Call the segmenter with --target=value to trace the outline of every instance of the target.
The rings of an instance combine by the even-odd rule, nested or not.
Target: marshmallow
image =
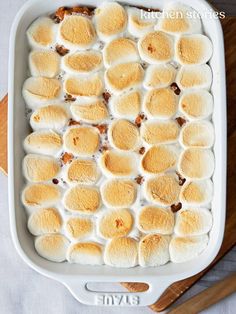
[[[115,267],[121,267],[125,268],[132,267],[136,266],[138,263],[138,247],[137,243],[134,239],[127,237],[117,237],[119,238],[114,238],[108,242],[105,248],[104,256],[104,260],[107,265]]]
[[[59,99],[61,95],[61,85],[60,81],[54,78],[40,77],[30,77],[24,82],[22,92],[25,101],[28,106],[28,107],[33,108],[38,108],[37,107],[50,101],[54,101],[59,100]]]
[[[103,260],[102,247],[100,244],[93,242],[81,242],[73,244],[69,247],[67,254],[67,260],[71,263],[75,263],[85,265],[101,265],[103,264]]]
[[[59,55],[55,52],[54,51],[40,50],[33,50],[29,55],[29,64],[30,72],[32,76],[41,77],[45,77],[52,78],[59,74],[60,70],[60,59]]]
[[[169,260],[169,237],[157,234],[149,234],[142,238],[139,243],[139,264],[143,267],[149,267],[158,266],[166,264]]]
[[[131,206],[135,201],[137,196],[137,189],[135,183],[131,180],[121,180],[115,179],[117,180],[109,180],[104,183],[101,188],[101,193],[104,205],[108,207],[115,208],[122,208]]]
[[[28,221],[28,228],[31,233],[36,236],[37,236],[49,233],[57,233],[61,230],[63,222],[61,217],[57,209],[53,208],[43,208],[39,209],[31,214]]]
[[[69,242],[67,238],[60,234],[45,234],[47,235],[42,235],[36,238],[35,243],[35,248],[39,255],[50,261],[57,262],[62,262],[66,260],[66,255],[67,249],[69,245]]]
[[[208,236],[206,235],[200,235],[202,236],[188,237],[180,237],[176,236],[172,238],[169,248],[170,256],[171,261],[175,263],[180,263],[185,262],[191,260],[195,258],[206,248],[208,241]]]

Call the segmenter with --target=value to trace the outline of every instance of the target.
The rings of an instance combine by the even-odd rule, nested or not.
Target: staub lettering
[[[96,303],[97,305],[114,306],[134,306],[139,304],[139,296],[135,295],[119,294],[101,294],[96,296]]]

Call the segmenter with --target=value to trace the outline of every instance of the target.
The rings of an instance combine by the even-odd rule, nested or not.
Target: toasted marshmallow
[[[183,65],[199,65],[208,62],[211,57],[213,48],[211,42],[207,36],[200,34],[195,34],[193,35],[186,35],[182,36],[176,41],[175,48],[175,55],[177,62]]]
[[[129,7],[127,10],[128,16],[128,32],[135,37],[139,37],[138,38],[143,36],[147,33],[153,30],[154,30],[154,26],[156,22],[157,19],[153,18],[143,19],[141,17],[141,10],[137,8],[133,8]]]
[[[128,209],[118,209],[114,210],[107,210],[100,219],[98,223],[99,234],[104,238],[106,239],[120,237],[125,236],[131,231],[133,224],[133,217],[132,215]]]
[[[102,54],[100,52],[93,50],[89,50],[91,51],[79,51],[65,55],[62,59],[62,68],[67,72],[73,74],[85,74],[93,72],[100,70],[103,64],[102,58]]]
[[[186,205],[193,205],[191,206],[202,205],[207,204],[211,202],[213,195],[213,184],[211,180],[205,180],[201,181],[194,181],[186,182],[183,186],[180,193],[180,202]]]
[[[31,75],[34,76],[53,78],[54,77],[60,72],[60,59],[59,55],[55,52],[54,51],[40,50],[35,50],[30,53],[29,58],[29,66]]]
[[[30,108],[35,108],[42,104],[44,104],[49,101],[54,101],[58,99],[59,99],[61,92],[61,85],[60,81],[54,78],[38,77],[29,77],[24,83],[22,91],[23,96],[26,103]]]
[[[35,110],[33,114],[31,115],[30,119],[30,123],[31,127],[35,130],[44,129],[48,128],[49,129],[61,130],[67,123],[69,119],[69,115],[67,110],[66,105],[46,105],[48,106],[41,107]]]
[[[66,177],[67,182],[71,183],[75,183],[92,184],[96,182],[100,176],[100,174],[99,170],[95,161],[91,159],[77,159],[72,161],[69,165],[67,172],[67,179]]]
[[[179,128],[178,124],[174,121],[161,121],[155,120],[153,121],[149,121],[142,123],[141,129],[140,133],[145,142],[149,144],[154,145],[162,143],[173,143],[177,141],[178,139],[179,132]]]
[[[100,206],[101,202],[100,195],[99,191],[94,187],[85,186],[81,185],[78,185],[69,189],[68,189],[64,195],[63,202],[66,209],[72,212],[75,212],[85,214],[92,214],[96,212]]]
[[[67,260],[71,263],[75,263],[85,265],[101,265],[104,263],[103,260],[103,250],[101,245],[97,243],[93,242],[79,242],[81,243],[76,243],[71,245],[68,250],[67,255]]]
[[[58,173],[60,169],[60,166],[58,162],[55,158],[47,156],[34,154],[29,154],[24,157],[23,164],[23,172],[25,177],[28,181],[38,183],[36,182],[41,182],[50,180],[54,178]]]
[[[151,234],[144,237],[143,237],[139,243],[139,264],[144,267],[157,266],[163,265],[167,263],[169,260],[169,237],[157,234]]]
[[[73,118],[75,118],[75,120],[81,120],[85,122],[92,123],[98,123],[107,118],[109,113],[107,108],[103,100],[98,99],[98,100],[89,101],[80,103],[73,103],[70,108],[72,113]]]
[[[176,73],[176,69],[170,64],[161,64],[157,65],[151,65],[147,68],[144,81],[144,87],[147,89],[159,88],[163,88],[167,87],[173,83],[175,79]]]
[[[54,205],[58,202],[61,195],[59,188],[54,185],[50,184],[46,184],[41,183],[37,184],[33,184],[26,186],[22,193],[22,201],[25,206],[29,208],[36,208],[53,206]]]
[[[31,233],[36,236],[49,233],[59,233],[62,227],[62,219],[57,209],[53,208],[41,208],[30,215],[28,222],[28,228]]]
[[[64,45],[72,50],[80,49],[78,50],[85,50],[91,47],[94,43],[96,39],[96,33],[93,25],[90,19],[84,16],[78,15],[69,15],[64,18],[59,27],[59,41]]]
[[[202,88],[208,90],[209,90],[210,87],[212,82],[212,73],[211,68],[206,64],[202,64],[204,65],[200,65],[182,66],[180,69],[177,74],[176,81],[177,84],[181,90],[183,90],[191,88]]]
[[[142,159],[141,164],[142,170],[146,173],[154,174],[158,174],[170,169],[171,169],[176,165],[177,159],[177,151],[173,148],[171,146],[163,145],[159,145],[157,146],[152,146],[145,154]]]
[[[71,76],[67,76],[64,82],[64,88],[65,92],[71,95],[76,96],[99,96],[102,94],[103,90],[103,81],[101,75],[97,74],[94,74],[87,77]]]
[[[214,169],[214,156],[211,150],[199,148],[191,148],[187,149],[181,154],[178,167],[179,171],[183,177],[190,179],[206,179],[211,177],[213,173]]]
[[[162,16],[159,18],[158,23],[156,28],[175,35],[184,34],[201,33],[202,31],[201,19],[196,11],[192,8],[183,4],[177,3],[172,2],[165,6]]]
[[[93,231],[93,225],[92,220],[91,220],[87,218],[75,217],[71,217],[73,218],[70,218],[66,221],[65,228],[68,235],[68,236],[74,240],[81,240],[91,235]]]
[[[35,243],[35,248],[38,254],[48,260],[55,262],[62,262],[66,260],[66,253],[70,243],[67,238],[60,234],[46,234],[48,235],[43,235],[36,238]]]
[[[138,63],[122,63],[109,68],[105,73],[105,80],[108,88],[112,93],[116,94],[138,86],[142,83],[142,81],[144,73],[142,66]]]
[[[212,226],[212,216],[209,210],[207,209],[201,208],[195,209],[189,208],[191,209],[186,209],[178,211],[176,217],[176,222],[174,232],[179,236],[196,236],[208,233],[210,230]]]
[[[118,117],[131,118],[135,118],[141,110],[142,96],[140,91],[138,90],[132,90],[116,96],[113,96],[110,101],[110,105],[112,109],[114,115]]]
[[[40,130],[32,133],[27,136],[24,141],[24,148],[27,153],[40,153],[48,155],[56,155],[62,148],[63,141],[60,135],[51,130]]]
[[[110,42],[105,46],[103,51],[104,61],[105,66],[108,67],[119,63],[134,62],[138,61],[139,60],[139,56],[137,48],[135,42],[128,38],[122,38],[124,37],[120,38],[117,38]]]
[[[72,127],[68,129],[67,130],[64,135],[64,144],[66,149],[70,152],[75,155],[87,156],[91,156],[92,155],[98,150],[99,142],[100,141],[98,132],[95,128],[87,126],[83,126],[79,127]]]
[[[208,117],[212,114],[213,108],[213,98],[211,94],[207,91],[202,89],[197,89],[199,90],[186,90],[182,95],[179,102],[179,107],[180,111],[184,113],[187,117],[187,118],[191,120],[200,119],[204,119]]]
[[[150,179],[146,182],[145,187],[145,192],[147,200],[161,206],[169,206],[177,202],[179,197],[180,189],[179,183],[175,175],[167,174],[165,175],[161,175]]]
[[[110,126],[108,132],[108,137],[111,144],[114,148],[118,148],[118,149],[127,151],[130,150],[134,150],[137,146],[139,142],[139,133],[138,129],[134,124],[127,120],[121,119],[113,122]]]
[[[138,227],[141,231],[146,233],[150,232],[154,232],[162,234],[171,234],[173,233],[174,225],[174,215],[170,209],[166,209],[153,206],[147,206],[142,208],[139,214],[138,219]]]
[[[147,92],[144,99],[144,109],[146,114],[151,118],[155,118],[166,119],[170,118],[176,113],[177,109],[177,102],[178,98],[173,91],[169,88],[163,88],[159,89],[154,89]]]
[[[138,246],[137,242],[133,239],[128,237],[117,237],[119,238],[114,238],[110,241],[107,244],[105,248],[104,257],[105,264],[115,267],[126,267],[124,268],[132,267],[136,266],[138,263]]]
[[[145,61],[151,64],[165,63],[170,61],[173,58],[174,54],[174,45],[172,37],[165,33],[160,31],[154,31],[147,34],[138,40],[138,47],[141,58]]]
[[[180,98],[179,103],[179,107],[180,111],[184,113],[189,120],[193,120],[204,119],[208,117],[212,114],[213,108],[213,98],[211,94],[205,90],[203,89],[199,89],[201,90],[186,90],[182,95]]]
[[[191,122],[186,124],[182,129],[180,135],[180,140],[181,144],[185,147],[194,147],[209,148],[213,146],[214,140],[214,129],[212,123],[211,123],[207,121],[199,121],[195,122]]]
[[[95,11],[94,21],[96,29],[98,35],[101,40],[106,42],[115,38],[121,33],[125,30],[127,23],[127,15],[123,7],[119,4],[115,2],[103,2]]]
[[[131,206],[135,201],[137,196],[137,190],[136,185],[133,181],[129,180],[107,180],[103,185],[101,189],[101,193],[104,204],[109,208],[109,207],[114,208],[122,208]]]
[[[55,24],[50,18],[46,17],[40,17],[34,21],[30,26],[27,31],[27,37],[30,45],[34,48],[48,48],[54,44],[55,42],[55,35],[57,26]]]
[[[202,236],[186,237],[177,237],[179,236],[172,238],[172,239],[170,243],[169,249],[171,260],[172,262],[176,263],[180,263],[188,261],[195,258],[196,257],[206,248],[208,241],[208,236],[206,235],[200,235]]]
[[[131,176],[136,174],[137,170],[136,171],[137,162],[134,153],[127,153],[121,152],[114,150],[109,150],[104,152],[100,159],[100,165],[103,172],[107,177],[113,176],[116,177],[126,177]]]

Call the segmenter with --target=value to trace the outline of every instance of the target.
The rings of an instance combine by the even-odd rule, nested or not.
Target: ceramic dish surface
[[[224,58],[222,31],[219,20],[204,17],[211,8],[202,0],[189,7],[187,1],[175,2],[171,1],[146,3],[153,13],[147,20],[148,11],[138,8],[139,2],[106,2],[99,4],[95,1],[89,1],[85,6],[92,9],[62,10],[53,15],[64,1],[53,4],[39,4],[37,0],[26,3],[17,16],[11,32],[9,90],[9,179],[11,230],[16,247],[26,262],[39,272],[64,283],[78,300],[87,304],[120,305],[144,305],[153,303],[170,283],[194,275],[208,265],[216,255],[222,242],[225,214],[225,187],[226,131]],[[93,292],[88,289],[87,282],[127,281],[148,282],[149,288],[146,292],[134,294]],[[175,24],[164,13],[177,11],[183,14]],[[200,13],[202,17],[186,18],[189,13]],[[163,11],[163,15],[158,15],[156,9]],[[75,7],[72,1],[68,6]],[[153,287],[159,288],[156,294]]]

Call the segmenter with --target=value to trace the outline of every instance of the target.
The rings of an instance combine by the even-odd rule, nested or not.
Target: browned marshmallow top
[[[198,256],[207,244],[209,231],[212,224],[211,207],[214,191],[211,177],[214,172],[214,123],[211,119],[214,107],[211,91],[212,75],[210,58],[213,54],[213,46],[208,37],[204,35],[200,18],[189,19],[187,15],[197,13],[191,7],[178,3],[165,4],[162,10],[171,13],[181,12],[183,16],[173,20],[163,15],[149,19],[143,18],[141,8],[113,2],[100,3],[96,8],[76,7],[61,7],[51,16],[37,18],[26,31],[30,50],[28,55],[29,75],[22,86],[22,94],[27,106],[26,115],[32,131],[24,140],[23,146],[26,153],[23,159],[22,168],[25,183],[21,197],[28,216],[28,229],[34,236],[35,248],[39,255],[51,261],[117,267],[157,267],[170,261],[183,262]]]

